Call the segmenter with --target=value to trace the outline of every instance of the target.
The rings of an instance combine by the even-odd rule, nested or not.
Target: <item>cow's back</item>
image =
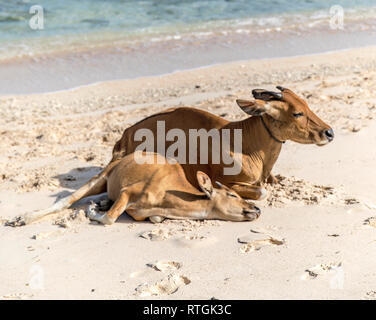
[[[135,133],[141,129],[147,129],[151,130],[154,136],[154,150],[157,151],[157,124],[159,120],[165,125],[165,134],[172,129],[179,129],[183,130],[187,139],[189,136],[189,129],[202,129],[209,130],[213,128],[220,129],[230,122],[222,118],[205,111],[193,108],[182,107],[178,108],[169,109],[163,112],[152,115],[142,120],[125,130],[120,140],[115,145],[113,151],[113,157],[112,161],[123,157],[128,154],[133,153],[142,141],[135,141]],[[166,148],[173,143],[174,142],[166,142]],[[166,139],[165,135],[158,137],[161,139]]]

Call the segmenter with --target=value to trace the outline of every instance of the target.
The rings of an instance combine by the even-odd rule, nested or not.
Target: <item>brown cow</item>
[[[95,176],[87,183],[70,196],[59,201],[50,208],[40,211],[31,213],[23,217],[18,217],[12,225],[20,225],[29,223],[46,215],[68,207],[78,200],[91,195],[95,195],[106,191],[106,179],[114,164],[126,155],[134,152],[142,141],[135,141],[135,133],[140,129],[148,129],[157,134],[157,121],[163,121],[166,131],[177,128],[181,129],[188,137],[190,129],[220,130],[229,129],[233,137],[235,129],[242,129],[241,171],[235,175],[227,175],[223,174],[225,168],[229,166],[222,161],[218,164],[211,163],[213,155],[209,144],[209,160],[207,164],[200,163],[199,158],[197,164],[182,164],[188,181],[198,188],[196,176],[197,170],[205,173],[214,181],[218,181],[234,190],[242,197],[248,199],[259,200],[266,196],[266,191],[260,184],[271,176],[271,171],[280,153],[282,145],[288,139],[299,143],[308,144],[324,145],[333,140],[334,134],[332,129],[312,112],[305,101],[290,90],[280,87],[276,87],[282,92],[273,92],[261,89],[252,90],[255,100],[237,100],[237,104],[243,111],[251,116],[243,120],[231,122],[207,112],[192,108],[174,108],[151,116],[126,129],[121,138],[115,145],[113,151],[113,158],[101,173]],[[166,142],[164,151],[174,142]],[[231,141],[231,154],[234,154],[234,145]],[[155,142],[155,150],[157,150],[157,140]],[[189,151],[187,145],[187,156]]]

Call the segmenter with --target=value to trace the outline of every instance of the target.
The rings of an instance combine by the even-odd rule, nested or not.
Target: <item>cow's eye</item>
[[[304,115],[304,113],[302,112],[298,112],[300,113],[293,113],[293,116],[296,118],[298,118]]]
[[[228,192],[227,193],[228,196],[237,198],[237,196],[235,194]]]

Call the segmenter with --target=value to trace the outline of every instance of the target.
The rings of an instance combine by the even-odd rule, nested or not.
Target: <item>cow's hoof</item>
[[[271,173],[269,177],[268,177],[266,182],[269,184],[276,184],[280,181],[273,175]]]
[[[264,188],[260,188],[260,195],[258,199],[256,200],[264,200],[268,195],[268,193],[266,189]]]
[[[165,218],[160,216],[153,216],[149,217],[149,220],[153,223],[160,223],[165,220]]]

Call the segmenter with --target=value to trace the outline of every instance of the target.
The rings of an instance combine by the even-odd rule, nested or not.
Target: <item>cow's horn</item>
[[[216,181],[215,180],[216,185],[221,188],[224,186],[220,183],[221,182]]]
[[[283,96],[282,93],[269,91],[262,89],[254,89],[252,92],[252,94],[256,100],[257,99],[266,101],[277,100],[282,100]]]

